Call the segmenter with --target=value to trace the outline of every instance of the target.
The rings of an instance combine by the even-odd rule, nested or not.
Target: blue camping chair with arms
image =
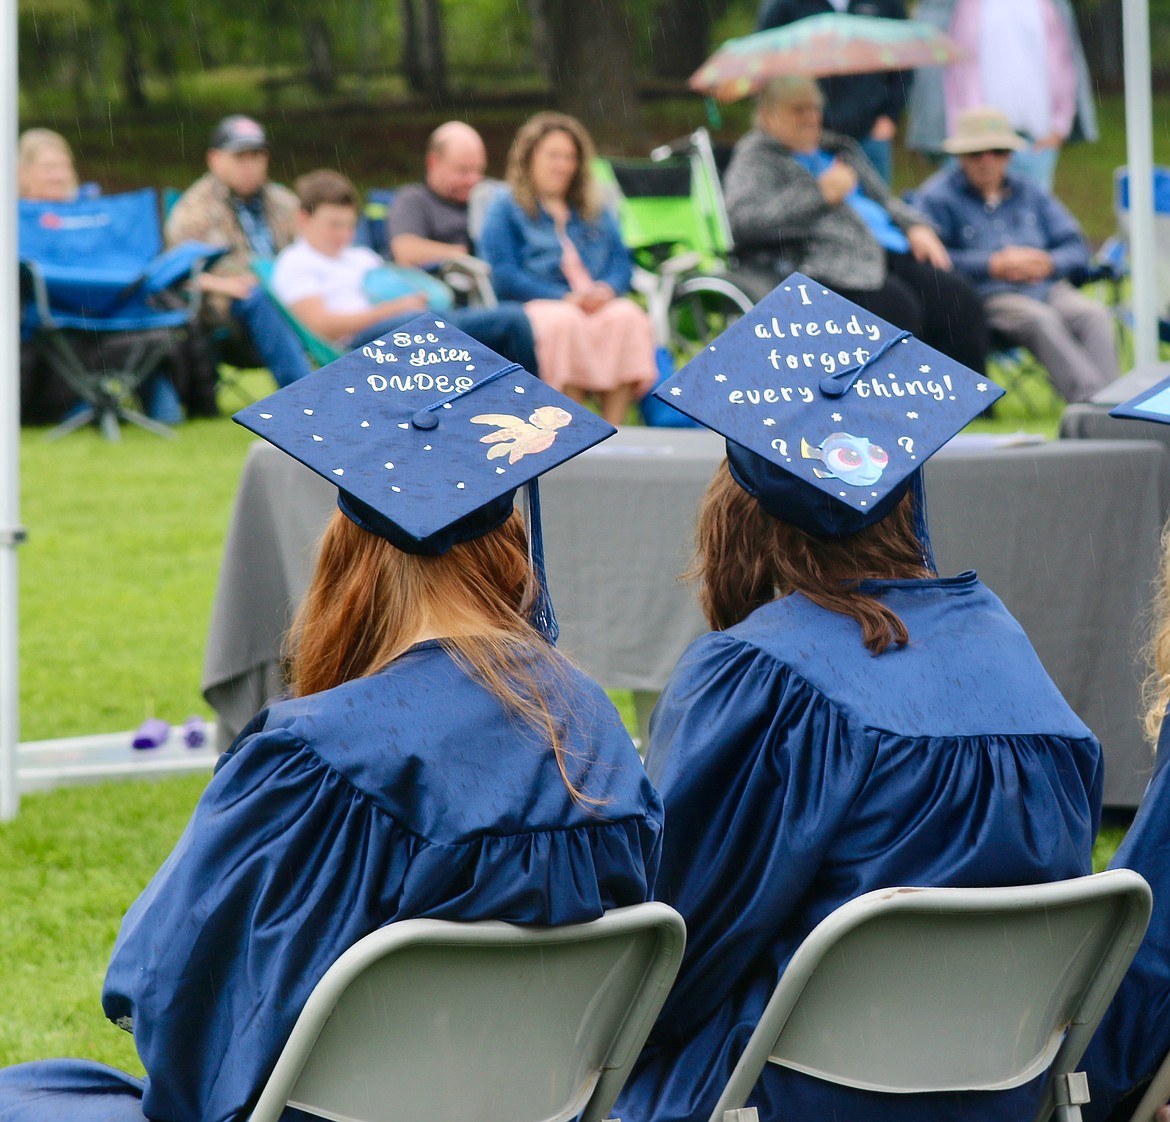
[[[82,407],[49,435],[60,436],[93,420],[111,441],[119,438],[119,421],[126,421],[163,435],[172,435],[169,429],[138,412],[131,403],[134,394],[171,356],[193,326],[199,298],[186,282],[224,252],[220,247],[191,241],[164,252],[157,195],[152,188],[123,194],[82,198],[66,203],[19,201],[19,238],[23,338],[32,341],[38,353],[79,398]]]

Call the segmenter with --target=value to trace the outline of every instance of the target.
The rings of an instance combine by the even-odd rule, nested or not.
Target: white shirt
[[[277,255],[272,278],[273,290],[282,303],[289,307],[306,298],[323,297],[326,311],[347,313],[367,310],[373,305],[363,290],[363,279],[370,270],[383,264],[382,258],[374,250],[364,247],[350,246],[335,257],[327,256],[314,249],[301,237]]]

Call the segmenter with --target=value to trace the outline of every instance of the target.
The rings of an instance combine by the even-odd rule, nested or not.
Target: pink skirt
[[[568,386],[584,391],[608,391],[630,383],[642,397],[656,382],[655,347],[652,324],[646,312],[627,298],[615,298],[590,315],[575,305],[561,300],[533,300],[524,305],[533,330],[541,379],[560,391]]]

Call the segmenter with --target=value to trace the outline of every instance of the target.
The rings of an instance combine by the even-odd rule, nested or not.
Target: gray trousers
[[[1064,281],[1057,281],[1044,300],[1015,293],[997,293],[984,298],[984,308],[989,326],[1009,343],[1026,347],[1047,370],[1057,391],[1070,403],[1084,401],[1119,377],[1113,322],[1108,309]]]

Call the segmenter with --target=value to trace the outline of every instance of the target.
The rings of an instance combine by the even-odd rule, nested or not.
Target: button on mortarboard
[[[515,489],[616,432],[611,425],[438,317],[424,315],[237,413],[234,418],[340,488],[339,506],[352,520],[409,552],[441,553],[454,544],[486,533],[508,517]]]
[[[802,274],[793,274],[654,393],[665,402],[727,437],[731,473],[770,513],[816,533],[849,534],[884,517],[904,491],[912,474],[943,444],[1004,393],[997,385]]]

